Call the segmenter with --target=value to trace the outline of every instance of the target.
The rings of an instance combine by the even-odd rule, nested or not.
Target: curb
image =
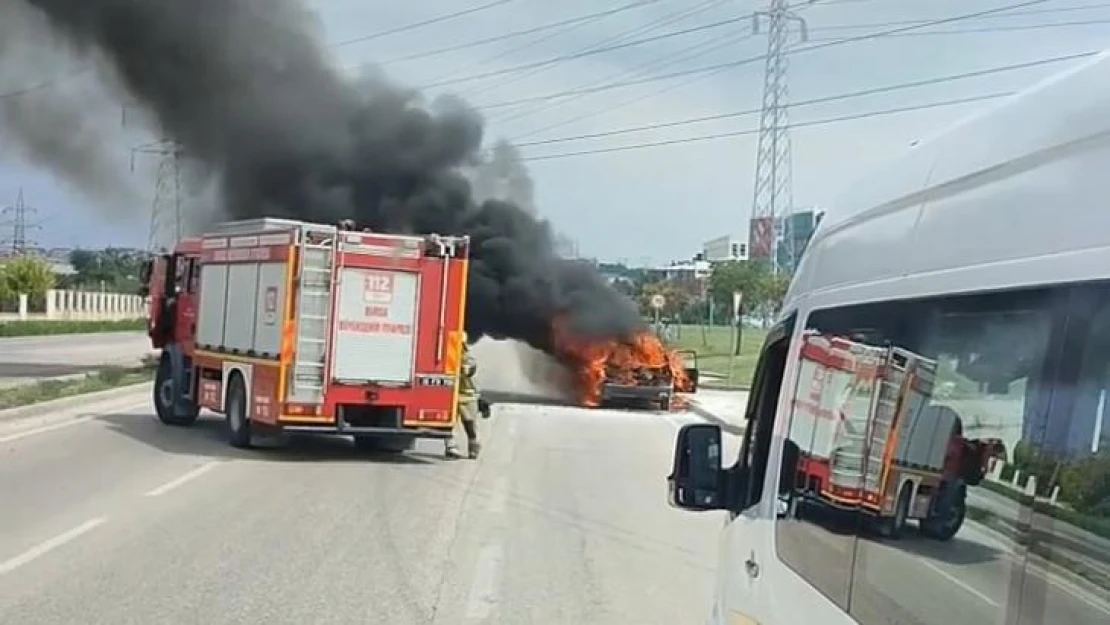
[[[61,410],[70,409],[81,405],[114,400],[135,392],[142,387],[153,384],[148,381],[95,392],[80,394],[8,409],[0,410],[0,422],[9,421],[40,416]]]
[[[745,428],[738,426],[731,422],[709,411],[700,405],[696,400],[690,399],[688,405],[690,410],[705,420],[719,426],[725,432],[736,435],[743,435]]]

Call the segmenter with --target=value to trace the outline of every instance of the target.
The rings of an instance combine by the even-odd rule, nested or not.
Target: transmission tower
[[[157,156],[159,160],[156,172],[155,189],[150,215],[147,250],[153,252],[164,246],[167,241],[177,242],[184,235],[183,220],[181,173],[182,146],[173,140],[165,139],[156,142],[132,148],[132,169],[134,169],[134,159],[137,154],[151,154]]]
[[[787,73],[788,63],[786,52],[791,34],[790,24],[796,25],[802,42],[807,39],[806,21],[792,12],[787,0],[771,0],[768,10],[753,13],[753,34],[759,34],[762,22],[767,24],[768,44],[765,64],[764,85],[751,216],[749,227],[749,254],[752,259],[769,261],[775,274],[784,268],[792,268],[794,264],[793,242],[789,232],[783,239],[783,257],[781,267],[778,246],[781,218],[792,210],[791,147],[788,131],[787,101]]]
[[[28,216],[35,214],[37,210],[25,204],[23,188],[20,188],[14,205],[4,208],[0,213],[5,218],[0,226],[12,228],[10,237],[0,240],[0,244],[6,244],[9,248],[12,255],[17,256],[25,255],[36,247],[37,243],[29,238],[29,231],[36,230],[41,227],[37,224],[28,223]]]

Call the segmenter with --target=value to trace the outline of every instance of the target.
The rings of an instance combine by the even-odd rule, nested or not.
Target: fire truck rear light
[[[424,422],[447,422],[450,418],[449,411],[437,409],[421,409],[418,414],[418,420]]]
[[[286,404],[284,413],[295,416],[316,416],[320,414],[320,407],[316,405],[307,404]]]

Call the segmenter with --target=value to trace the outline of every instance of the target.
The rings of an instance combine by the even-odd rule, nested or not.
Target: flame
[[[576,388],[579,403],[584,406],[595,407],[599,405],[603,384],[608,381],[623,384],[647,384],[655,382],[661,377],[670,379],[676,390],[686,389],[689,382],[685,370],[682,357],[672,350],[668,350],[656,335],[646,330],[626,340],[591,340],[576,336],[568,330],[567,325],[563,319],[557,319],[553,326],[553,343],[556,357],[571,370]],[[681,401],[676,397],[672,402],[672,406],[680,405]]]

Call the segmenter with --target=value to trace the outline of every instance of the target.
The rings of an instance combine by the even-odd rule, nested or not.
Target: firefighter
[[[462,361],[459,379],[458,410],[459,417],[467,437],[467,458],[472,459],[477,459],[481,448],[477,431],[477,421],[480,411],[480,395],[474,379],[476,372],[476,363],[469,349],[467,337],[464,332],[462,340]],[[463,458],[452,435],[446,442],[446,456],[451,459]]]

